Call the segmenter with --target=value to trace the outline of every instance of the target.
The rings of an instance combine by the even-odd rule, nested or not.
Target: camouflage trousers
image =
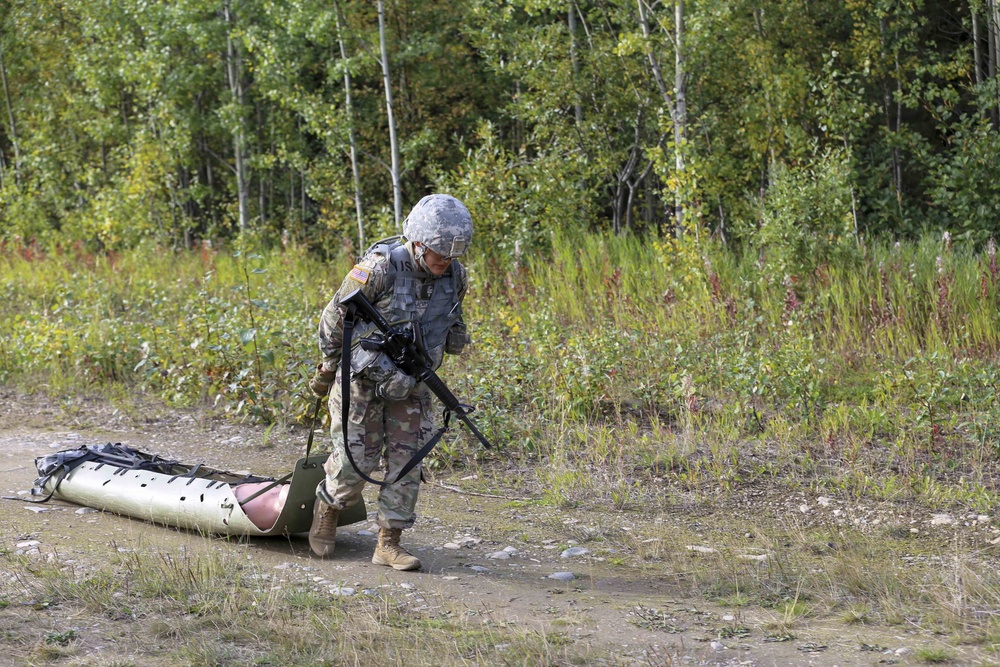
[[[394,481],[402,469],[430,436],[433,427],[430,391],[419,383],[407,398],[399,401],[391,401],[376,397],[374,384],[365,379],[354,379],[350,384],[347,437],[352,459],[365,475],[377,479],[372,473],[384,458],[386,468],[385,479],[393,483],[379,489],[377,525],[386,528],[405,529],[411,527],[415,519],[415,508],[418,496],[421,465],[415,466],[402,480]],[[336,381],[331,387],[329,403],[333,449],[324,466],[327,491],[336,509],[344,509],[358,503],[365,483],[348,459],[343,442],[340,375],[339,370]]]

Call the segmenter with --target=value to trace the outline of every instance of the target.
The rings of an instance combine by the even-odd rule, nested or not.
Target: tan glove
[[[319,398],[325,397],[329,394],[331,386],[336,378],[336,372],[323,370],[322,364],[318,364],[314,375],[310,382],[310,387],[313,393]]]
[[[416,379],[400,370],[396,371],[383,380],[377,383],[375,390],[376,396],[389,400],[397,401],[405,399],[410,394],[416,383]]]
[[[375,384],[375,396],[385,399],[396,401],[405,399],[410,393],[416,383],[416,379],[398,369],[385,353],[380,353],[374,362],[366,370],[366,377]]]

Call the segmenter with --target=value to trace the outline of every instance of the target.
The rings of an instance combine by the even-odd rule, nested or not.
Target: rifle
[[[361,290],[357,289],[343,297],[340,302],[347,310],[345,322],[352,321],[358,315],[375,325],[382,336],[375,338],[363,338],[360,342],[364,350],[384,352],[399,369],[424,384],[442,403],[445,409],[444,428],[423,447],[399,473],[397,480],[402,479],[434,446],[447,427],[450,415],[453,414],[461,420],[487,449],[492,449],[492,445],[468,416],[475,407],[460,402],[431,367],[432,363],[423,347],[419,327],[411,329],[392,326],[376,308],[370,303]]]

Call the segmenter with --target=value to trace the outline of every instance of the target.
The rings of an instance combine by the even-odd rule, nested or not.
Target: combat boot
[[[312,522],[309,533],[309,544],[312,551],[318,556],[325,557],[333,554],[335,546],[336,534],[340,511],[318,498],[315,502]]]
[[[394,569],[406,571],[419,569],[421,565],[419,559],[410,554],[399,545],[402,530],[381,527],[379,531],[378,543],[372,559],[373,564],[390,566]]]

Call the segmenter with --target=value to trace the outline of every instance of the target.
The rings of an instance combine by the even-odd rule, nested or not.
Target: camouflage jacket
[[[419,321],[423,329],[428,352],[433,360],[435,369],[440,366],[444,353],[457,354],[471,341],[462,314],[462,303],[468,288],[468,273],[456,259],[442,277],[436,277],[419,269],[415,260],[412,242],[374,244],[346,276],[339,290],[323,311],[319,327],[319,343],[324,371],[335,371],[339,365],[343,338],[343,310],[339,305],[342,297],[358,289],[392,323],[402,320]],[[373,356],[357,347],[358,340],[371,332],[365,323],[359,322],[352,341],[352,368],[358,373],[373,361]]]

